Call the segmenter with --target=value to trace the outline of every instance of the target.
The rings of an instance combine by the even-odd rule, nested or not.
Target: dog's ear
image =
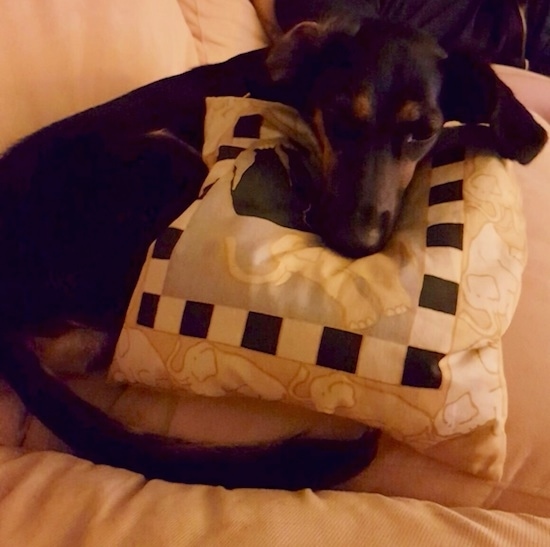
[[[315,56],[323,44],[325,37],[319,24],[315,22],[306,21],[297,25],[277,40],[270,49],[267,59],[267,66],[272,79],[276,82],[287,81],[291,80],[296,75],[311,56]]]
[[[442,62],[443,70],[443,80],[440,98],[440,104],[445,120],[476,124],[488,124],[493,135],[496,151],[503,157],[517,161],[522,164],[527,164],[537,156],[547,141],[548,136],[545,130],[537,123],[529,112],[517,99],[510,88],[501,81],[489,64],[464,53],[452,53]]]
[[[345,56],[346,43],[360,26],[348,24],[337,27],[333,24],[307,21],[295,26],[272,45],[267,58],[267,67],[273,81],[279,83],[290,83],[294,82],[303,84],[312,79],[321,67],[325,68],[330,64],[332,59],[341,63]]]

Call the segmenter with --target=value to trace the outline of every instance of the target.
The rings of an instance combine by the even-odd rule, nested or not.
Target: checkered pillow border
[[[244,348],[297,361],[361,375],[359,364],[364,357],[366,336],[356,333],[290,319],[208,303],[180,299],[162,295],[163,281],[172,252],[184,230],[186,223],[179,220],[161,235],[153,245],[149,268],[154,273],[155,283],[145,283],[136,324],[160,331],[198,338]],[[421,388],[439,388],[442,377],[439,362],[450,349],[455,317],[461,271],[464,215],[462,194],[464,146],[437,151],[432,158],[432,178],[429,196],[429,223],[426,234],[426,270],[408,345],[402,346],[391,342],[377,341],[378,350],[401,356],[402,366],[397,373],[393,372],[392,383]],[[261,133],[261,116],[242,116],[234,129],[234,137],[256,139]],[[243,148],[234,146],[221,146],[218,151],[218,161],[236,158]],[[437,326],[438,334],[434,336],[434,326]]]

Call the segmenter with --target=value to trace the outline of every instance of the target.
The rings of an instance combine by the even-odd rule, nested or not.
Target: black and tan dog
[[[206,172],[200,157],[206,96],[249,94],[260,99],[281,101],[297,108],[312,126],[320,142],[324,174],[311,189],[313,227],[330,247],[350,257],[374,253],[386,243],[399,213],[401,199],[415,167],[433,145],[445,119],[454,119],[470,124],[486,124],[491,143],[500,155],[526,163],[536,156],[546,141],[546,134],[489,67],[462,56],[448,56],[427,36],[403,26],[367,19],[353,29],[304,22],[286,35],[269,51],[257,51],[148,85],[120,98],[48,126],[15,145],[0,158],[0,246],[3,258],[0,270],[0,370],[31,411],[83,457],[170,480],[224,485],[298,488],[327,486],[356,472],[373,457],[372,436],[347,442],[294,438],[276,444],[246,447],[202,447],[130,431],[84,402],[44,370],[52,362],[75,360],[94,366],[109,363],[146,250],[159,231],[194,200]]]

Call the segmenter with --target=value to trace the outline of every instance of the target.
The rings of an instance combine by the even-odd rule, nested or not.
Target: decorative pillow
[[[459,437],[454,464],[467,471],[495,479],[501,474],[505,453],[506,386],[502,368],[501,338],[511,319],[518,299],[526,252],[525,231],[519,192],[507,162],[489,154],[467,150],[459,137],[459,128],[446,129],[434,154],[418,167],[406,197],[400,222],[387,247],[380,253],[353,261],[326,249],[303,222],[306,207],[297,183],[310,175],[311,158],[319,153],[310,130],[290,107],[245,98],[208,98],[203,157],[211,169],[200,198],[154,242],[134,293],[111,372],[113,380],[217,396],[237,394],[304,405],[325,413],[335,413],[380,428],[422,452]]]

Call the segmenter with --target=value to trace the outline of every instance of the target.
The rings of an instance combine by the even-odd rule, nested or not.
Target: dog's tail
[[[356,440],[330,440],[294,437],[273,443],[248,446],[213,446],[201,445],[156,435],[133,432],[92,405],[80,398],[61,381],[48,373],[41,365],[35,352],[23,342],[0,342],[0,371],[30,411],[79,455],[96,463],[125,468],[142,474],[148,479],[157,478],[175,482],[219,485],[229,488],[245,487],[297,489],[307,488],[320,489],[331,487],[353,476],[369,464],[375,455],[378,433],[373,429]]]

